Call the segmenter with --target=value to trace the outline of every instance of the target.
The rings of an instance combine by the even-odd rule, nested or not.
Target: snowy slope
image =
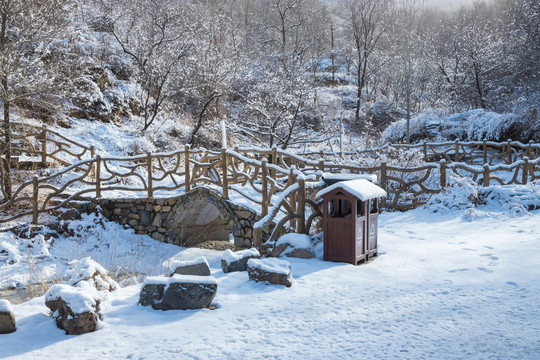
[[[442,215],[421,209],[404,213],[383,213],[380,218],[380,255],[368,264],[359,266],[313,260],[286,259],[292,263],[294,283],[290,289],[249,282],[246,272],[224,274],[215,260],[210,261],[213,276],[218,280],[218,292],[214,301],[217,310],[159,311],[137,306],[139,285],[130,286],[112,293],[102,302],[103,316],[100,329],[95,333],[78,336],[66,336],[45,313],[43,297],[14,307],[18,326],[17,333],[0,336],[1,357],[20,359],[47,358],[64,359],[169,358],[220,359],[327,359],[331,358],[404,359],[534,359],[540,351],[540,268],[540,210],[517,216],[505,211],[470,220],[460,209]],[[183,259],[201,256],[201,251],[189,249]]]

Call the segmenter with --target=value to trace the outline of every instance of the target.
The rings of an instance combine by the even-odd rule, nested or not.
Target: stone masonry
[[[130,227],[140,234],[146,234],[159,241],[175,244],[181,246],[194,246],[207,241],[228,241],[231,233],[234,237],[235,247],[252,247],[253,225],[261,217],[253,211],[224,199],[217,192],[204,188],[196,188],[186,194],[171,198],[135,199],[98,199],[104,217]],[[263,242],[269,237],[271,229],[267,228],[263,230]]]

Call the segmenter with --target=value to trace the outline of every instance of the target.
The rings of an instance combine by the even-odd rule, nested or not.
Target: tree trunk
[[[10,102],[6,95],[8,91],[8,82],[6,77],[3,77],[1,81],[4,92],[3,112],[4,118],[3,124],[4,136],[4,147],[2,151],[3,158],[1,163],[2,167],[2,189],[4,196],[4,201],[8,201],[12,198],[11,165],[11,147],[12,137],[10,123]]]
[[[3,157],[0,162],[1,170],[1,186],[4,197],[4,201],[8,201],[12,198],[11,165],[11,139],[12,137],[10,123],[10,107],[8,81],[7,74],[2,72],[1,78],[2,92],[1,96],[3,101],[3,111],[4,119],[3,123],[4,137],[4,146],[1,154]],[[7,41],[7,23],[8,17],[7,8],[3,8],[2,15],[0,33],[0,51],[3,53],[5,49]]]

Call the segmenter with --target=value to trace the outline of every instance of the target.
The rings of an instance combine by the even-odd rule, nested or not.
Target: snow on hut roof
[[[364,201],[375,198],[386,197],[387,195],[385,190],[378,186],[365,179],[358,179],[356,180],[351,180],[339,182],[335,184],[323,189],[318,193],[318,197],[321,197],[326,194],[336,189],[340,188],[361,200]]]

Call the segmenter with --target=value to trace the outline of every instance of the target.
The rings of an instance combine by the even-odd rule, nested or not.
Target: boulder
[[[260,259],[260,254],[257,249],[253,248],[250,249],[233,252],[230,250],[226,250],[223,254],[221,260],[221,265],[222,271],[226,273],[238,271],[247,271],[247,264],[250,259]]]
[[[5,334],[12,333],[16,331],[16,323],[13,309],[9,301],[2,299],[0,302],[0,334]]]
[[[216,279],[210,276],[181,275],[175,274],[171,277],[147,277],[144,282],[140,293],[139,304],[145,306],[151,305],[155,310],[175,310],[198,309],[209,307],[217,291],[217,283]]]
[[[91,287],[80,288],[62,284],[55,284],[45,294],[45,304],[51,311],[56,320],[58,327],[66,331],[67,335],[78,335],[96,331],[99,318],[100,303],[98,291]]]
[[[272,252],[272,256],[279,257],[284,256],[297,258],[310,259],[315,257],[315,252],[313,248],[313,245],[309,236],[304,234],[291,233],[282,236],[278,239]]]
[[[206,276],[210,276],[210,267],[206,258],[204,257],[200,257],[193,260],[186,260],[184,261],[171,259],[165,262],[165,266],[172,270],[171,277],[175,274],[184,275]]]
[[[89,257],[83,259],[70,262],[72,268],[69,273],[70,277],[68,284],[74,286],[81,287],[89,285],[99,291],[112,291],[120,288],[119,284],[109,276],[106,269]]]
[[[269,258],[265,259],[249,259],[247,268],[249,279],[258,282],[263,282],[268,284],[283,285],[289,288],[292,284],[292,277],[290,263],[286,261],[275,258]]]

